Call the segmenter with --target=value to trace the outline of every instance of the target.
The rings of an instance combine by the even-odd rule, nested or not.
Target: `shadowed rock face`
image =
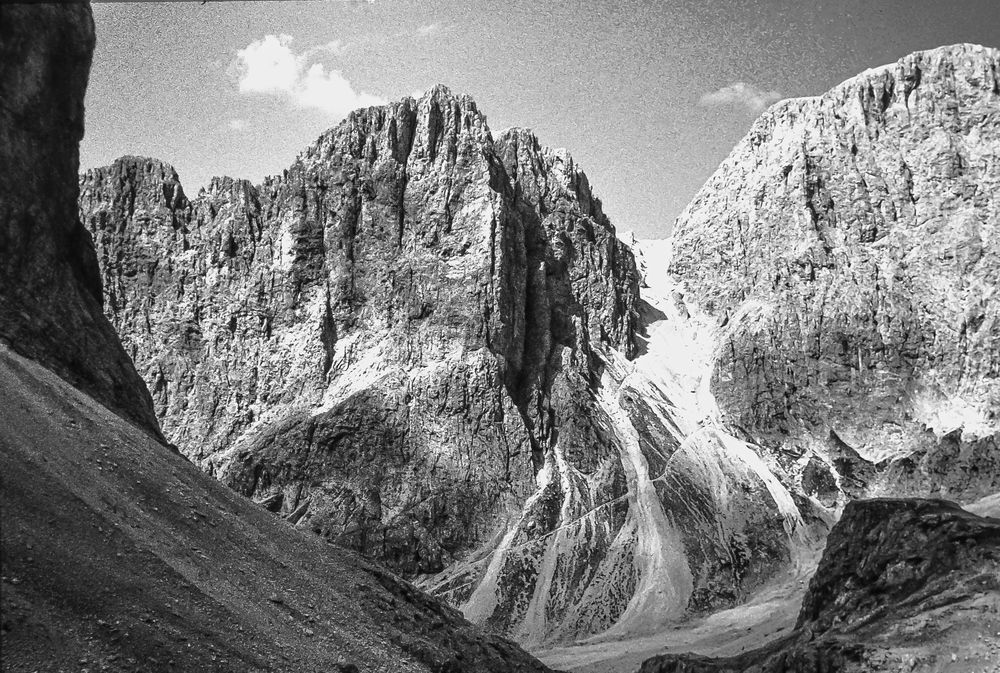
[[[646,661],[641,673],[711,673],[753,671],[763,673],[784,671],[813,672],[981,670],[1000,658],[1000,541],[1000,519],[976,516],[947,501],[911,499],[852,500],[829,535],[827,548],[805,597],[794,634],[740,657],[713,659],[688,655],[657,657]]]
[[[78,143],[83,134],[83,103],[95,37],[89,5],[80,3],[37,7],[3,5],[0,9],[0,154],[0,264],[0,337],[23,355],[38,360],[115,411],[159,438],[159,432],[148,393],[102,311],[101,279],[90,237],[81,225],[74,205],[78,195]]]
[[[933,494],[970,501],[1000,488],[1000,378],[1000,318],[995,297],[1000,271],[997,243],[1000,223],[1000,51],[967,44],[914,53],[892,65],[864,72],[820,97],[785,101],[767,110],[677,221],[670,269],[687,290],[683,301],[708,313],[721,327],[711,386],[728,426],[754,441],[799,455],[793,473],[810,465],[809,488],[822,488],[812,455],[818,454],[833,470],[845,495],[857,490],[860,476],[866,493]]]

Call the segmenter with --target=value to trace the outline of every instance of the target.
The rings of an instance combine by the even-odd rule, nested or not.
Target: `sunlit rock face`
[[[866,494],[937,495],[968,501],[1000,489],[1000,316],[996,294],[1000,264],[1000,51],[959,44],[910,55],[892,65],[864,72],[820,97],[785,101],[766,111],[677,221],[669,267],[690,312],[705,315],[717,331],[710,386],[726,429],[771,449],[791,485],[829,507]]]

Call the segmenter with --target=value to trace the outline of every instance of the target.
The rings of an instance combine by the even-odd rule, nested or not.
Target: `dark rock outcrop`
[[[0,338],[19,352],[40,362],[156,437],[160,436],[149,395],[102,310],[101,278],[90,236],[79,221],[76,207],[79,163],[78,144],[83,134],[84,99],[95,36],[89,5],[84,2],[36,6],[4,4],[0,9],[0,148],[0,280]]]
[[[947,501],[911,499],[852,500],[829,535],[828,545],[807,593],[793,634],[758,650],[724,660],[683,654],[657,657],[644,662],[641,673],[721,673],[754,672],[845,673],[877,670],[886,672],[907,671],[982,670],[1000,659],[1000,519],[976,516]]]
[[[1000,316],[995,299],[1000,269],[998,198],[1000,191],[1000,51],[972,45],[958,45],[912,54],[889,66],[867,71],[819,97],[784,101],[766,111],[676,222],[670,271],[682,285],[686,305],[715,322],[719,335],[711,386],[728,429],[758,444],[800,456],[787,466],[793,478],[808,466],[807,478],[818,489],[819,460],[829,465],[845,496],[888,494],[936,495],[968,501],[1000,489]],[[858,458],[853,475],[838,470],[835,460],[844,447]],[[833,494],[824,485],[822,499],[829,503]]]

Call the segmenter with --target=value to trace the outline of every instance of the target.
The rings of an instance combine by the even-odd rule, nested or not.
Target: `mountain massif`
[[[582,171],[565,152],[546,149],[525,129],[493,135],[473,100],[438,87],[421,97],[355,112],[305,150],[286,171],[259,184],[218,177],[194,196],[186,194],[174,169],[159,160],[128,157],[80,176],[80,218],[93,236],[104,285],[105,309],[148,386],[166,437],[209,473],[287,520],[381,561],[462,609],[466,617],[532,644],[657,632],[671,623],[730,607],[809,564],[846,502],[876,495],[937,496],[969,502],[1000,489],[997,443],[997,250],[1000,113],[997,50],[961,45],[916,54],[848,81],[820,97],[781,102],[767,111],[683,213],[669,242],[636,244],[639,264],[609,222]]]
[[[474,101],[439,86],[420,99],[355,112],[306,150],[288,170],[258,186],[222,177],[190,199],[172,168],[159,161],[129,157],[81,176],[81,218],[94,237],[104,279],[107,311],[146,380],[168,439],[218,478],[293,522],[377,559],[459,605],[470,618],[529,641],[593,634],[655,617],[658,624],[738,599],[789,556],[790,498],[748,450],[734,460],[719,439],[707,439],[710,454],[671,457],[684,438],[664,397],[654,413],[640,392],[622,386],[637,350],[642,317],[634,257],[617,236],[583,174],[565,152],[544,149],[530,132],[514,128],[494,139]],[[732,502],[699,476],[705,467],[718,473],[715,481],[742,494]],[[758,529],[759,543],[748,543],[751,528]]]
[[[0,6],[0,446],[3,480],[3,670],[548,671],[503,634],[535,649],[583,640],[614,670],[634,670],[632,639],[644,637],[642,671],[975,671],[1000,657],[1000,522],[935,497],[991,513],[1000,487],[1000,324],[995,303],[1000,267],[1000,52],[968,44],[920,52],[847,81],[820,97],[780,102],[764,113],[679,219],[670,241],[622,243],[578,164],[521,128],[494,135],[473,99],[439,86],[418,98],[356,111],[305,149],[287,170],[258,184],[223,176],[191,195],[166,162],[133,156],[77,175],[84,93],[95,37],[88,4]],[[779,596],[796,611],[752,649],[678,654],[677,643],[719,641],[718,623],[748,633]]]

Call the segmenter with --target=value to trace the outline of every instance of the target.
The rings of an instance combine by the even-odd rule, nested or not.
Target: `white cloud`
[[[382,98],[365,93],[356,92],[349,81],[338,70],[328,72],[321,63],[311,65],[299,82],[299,87],[294,94],[294,102],[301,107],[309,107],[321,109],[337,116],[343,116],[357,108],[384,104],[386,101]]]
[[[731,106],[742,106],[757,114],[784,97],[777,91],[765,91],[751,84],[743,82],[735,82],[716,91],[703,95],[699,101],[699,105],[708,107]]]
[[[319,55],[326,53],[339,53],[343,44],[335,40],[296,55],[291,47],[292,36],[283,35],[268,35],[238,51],[230,70],[238,82],[239,92],[247,94],[281,95],[296,107],[320,109],[340,118],[356,108],[382,104],[386,101],[374,95],[356,91],[347,78],[338,70],[329,70],[321,63],[311,62]]]
[[[307,58],[317,54],[327,53],[336,54],[342,53],[344,50],[344,44],[339,40],[333,40],[325,44],[320,45],[309,50],[304,53],[303,57]]]
[[[433,23],[429,24],[421,25],[416,28],[416,33],[422,36],[426,36],[436,32],[440,30],[441,26],[437,23]]]
[[[247,129],[247,124],[246,120],[237,118],[229,121],[228,126],[231,130],[240,131]]]
[[[290,47],[293,37],[283,34],[281,35],[268,35],[237,52],[236,69],[239,74],[239,90],[243,93],[276,93],[292,91],[299,76],[300,65]]]

